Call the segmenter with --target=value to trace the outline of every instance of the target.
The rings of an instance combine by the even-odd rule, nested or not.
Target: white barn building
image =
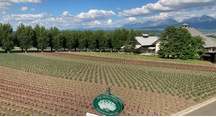
[[[147,34],[142,34],[142,36],[136,36],[135,39],[137,42],[136,49],[138,49],[142,52],[140,53],[152,54],[156,54],[156,53],[159,49],[159,45],[158,41],[159,37],[155,36],[150,36]]]

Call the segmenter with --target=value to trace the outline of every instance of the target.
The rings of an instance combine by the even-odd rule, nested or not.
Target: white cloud
[[[35,11],[35,9],[33,8],[30,9],[31,11]]]
[[[28,9],[28,7],[21,7],[21,11],[27,11]]]
[[[72,15],[68,12],[70,11],[65,11],[61,14],[66,17],[71,17]]]
[[[41,0],[6,0],[13,3],[41,3],[43,1]],[[3,1],[4,1],[5,0],[3,0]]]
[[[42,13],[40,14],[13,14],[4,16],[3,19],[5,21],[31,21],[44,18],[47,16],[47,13]]]
[[[59,28],[60,29],[77,28],[84,27],[82,28],[96,27],[113,26],[113,22],[112,19],[109,18],[113,16],[116,14],[112,11],[100,10],[90,10],[87,12],[83,12],[79,14],[75,15],[72,15],[68,12],[70,11],[64,11],[60,16],[56,17],[46,13],[34,14],[15,14],[7,15],[3,16],[3,21],[6,22],[10,22],[13,26],[15,30],[18,23],[18,22],[22,22],[23,24],[35,26],[37,24],[43,25],[44,26],[48,28],[52,26],[55,26]]]
[[[67,11],[65,11],[61,14],[64,16],[70,15],[69,14],[69,12]]]
[[[97,20],[93,21],[86,23],[91,26],[96,26],[101,25],[101,22]]]
[[[138,19],[135,17],[129,17],[128,20],[131,21],[136,21]]]
[[[0,3],[0,10],[7,10],[13,5],[9,2],[8,2],[4,1],[6,2],[2,1]]]
[[[113,23],[113,27],[120,27],[126,24],[129,24],[143,22],[144,20],[143,19],[139,19],[135,17],[129,17],[127,18],[121,19],[114,22]]]
[[[113,22],[112,19],[108,19],[110,20],[107,20],[107,25],[112,25]]]
[[[5,11],[0,12],[4,15],[8,12]]]
[[[157,2],[163,6],[165,6],[173,8],[176,7],[174,8],[179,7],[189,7],[189,8],[193,7],[202,6],[206,4],[210,4],[215,2],[215,0],[159,0],[159,2]]]
[[[31,24],[35,26],[37,24],[42,25],[48,28],[52,26],[55,26],[61,29],[67,28],[71,25],[69,25],[70,23],[66,21],[62,18],[56,17],[58,18],[53,17],[49,17],[51,18],[41,19],[35,20],[30,22],[29,24]]]
[[[116,14],[112,11],[100,10],[93,9],[89,10],[89,11],[85,13],[83,12],[75,16],[75,18],[79,19],[83,21],[90,21],[100,19],[104,19],[115,15]]]
[[[0,3],[0,10],[6,10],[10,9],[13,5],[13,4],[22,3],[42,3],[42,0],[1,0]]]
[[[119,15],[122,16],[128,16],[126,17],[134,16],[138,16],[157,13],[164,12],[166,12],[182,10],[186,9],[197,8],[206,6],[215,5],[216,3],[216,1],[214,0],[159,0],[158,2],[154,3],[150,3],[141,7],[142,8],[135,8],[128,10],[124,10],[121,12],[119,12]]]
[[[65,11],[58,17],[49,17],[42,19],[44,18],[39,18],[35,20],[31,20],[29,23],[29,24],[34,25],[38,24],[46,26],[48,28],[52,26],[55,26],[59,28],[60,29],[74,28],[78,28],[82,27],[83,28],[98,27],[113,26],[113,22],[112,19],[107,19],[110,17],[116,14],[112,11],[100,10],[89,10],[88,12],[84,13],[84,12],[73,16],[73,15],[70,14],[69,11]],[[19,21],[18,19],[24,18],[20,16],[18,18],[14,16],[9,16],[11,17],[7,17],[3,18],[6,20],[13,19]]]

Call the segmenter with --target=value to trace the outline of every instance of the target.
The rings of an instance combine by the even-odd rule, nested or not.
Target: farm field
[[[21,116],[28,115],[83,115],[87,112],[98,114],[94,109],[92,103],[94,97],[104,92],[107,85],[111,87],[111,93],[115,94],[122,98],[125,104],[125,108],[120,115],[170,115],[216,96],[216,68],[212,65],[208,65],[193,63],[188,64],[177,62],[162,61],[158,62],[156,60],[146,61],[139,58],[134,59],[131,57],[127,58],[122,55],[109,56],[105,55],[101,57],[95,54],[69,53],[30,53],[26,54],[0,54],[0,115],[17,115]]]

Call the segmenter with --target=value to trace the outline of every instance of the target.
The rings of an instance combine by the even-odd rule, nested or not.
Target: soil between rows
[[[56,94],[49,95],[45,98],[41,97],[36,97],[23,94],[19,94],[13,93],[15,95],[27,98],[27,97],[36,99],[46,102],[49,109],[50,108],[55,108],[55,106],[48,104],[52,102],[59,105],[63,104],[66,105],[71,106],[70,103],[51,101],[53,95],[58,96],[66,97],[77,101],[81,103],[86,102],[90,106],[92,106],[92,102],[95,96],[105,92],[106,85],[101,84],[97,83],[92,83],[77,81],[58,78],[30,73],[12,69],[4,67],[0,67],[0,79],[2,79],[12,83],[7,85],[1,80],[0,84],[5,85],[9,87],[20,88],[16,86],[12,86],[13,82],[20,83],[27,86],[22,89],[27,90],[29,89],[27,87],[32,87],[40,89],[40,92],[32,90],[33,93],[45,94],[44,95],[48,92],[61,92],[60,94],[56,93]],[[123,88],[112,86],[111,89],[111,93],[115,94],[122,98],[125,104],[125,108],[121,115],[156,115],[170,115],[184,109],[196,104],[195,102],[186,100],[181,98],[171,96],[162,94],[157,94],[146,91],[140,91],[134,90],[127,88]],[[3,94],[1,93],[0,100],[8,101],[17,105],[21,105],[32,108],[34,108],[47,112],[44,114],[36,114],[33,112],[30,113],[33,115],[47,115],[47,113],[55,115],[73,115],[69,112],[56,112],[52,110],[47,109],[41,106],[47,106],[44,104],[38,103],[38,106],[34,106],[27,104],[20,103],[10,99],[11,98],[4,98]],[[82,111],[72,114],[75,115],[83,115],[87,112],[98,114],[94,109],[90,108],[86,108],[79,105],[74,105],[72,106]],[[62,92],[70,93],[78,96],[76,97],[70,96],[62,96]],[[16,113],[6,111],[5,115],[16,115]],[[9,93],[11,92],[6,90],[0,89],[1,92],[5,91]],[[59,109],[63,108],[61,105]],[[66,111],[70,111],[67,108]]]
[[[36,74],[17,70],[5,67],[0,67],[0,103],[2,103],[0,111],[0,115],[67,115],[83,115],[87,112],[98,114],[93,108],[92,103],[93,99],[98,95],[105,92],[106,84],[97,82],[87,82],[75,80],[71,80],[62,78]],[[184,98],[180,98],[176,96],[166,95],[163,93],[152,93],[151,91],[139,90],[135,90],[128,87],[120,87],[116,85],[115,86],[111,85],[111,93],[115,94],[122,98],[125,104],[125,108],[121,114],[125,116],[130,115],[171,115],[177,112],[192,106],[198,103],[191,100],[187,100]],[[193,65],[177,64],[169,63],[151,62],[136,60],[130,60],[115,58],[100,57],[85,55],[81,55],[62,53],[42,53],[48,55],[52,55],[56,56],[73,58],[84,59],[96,61],[103,61],[108,62],[105,64],[114,63],[119,63],[137,65],[150,66],[170,68],[185,69],[200,71],[215,71],[216,67]],[[93,74],[96,79],[101,78],[97,74]],[[209,97],[198,102],[201,102],[209,99]],[[110,73],[114,73],[114,70],[110,69]],[[107,74],[106,72],[102,72],[103,74]],[[96,73],[96,69],[93,71]],[[106,82],[103,79],[102,82]],[[137,86],[139,84],[134,84]],[[115,77],[117,77],[115,73]]]

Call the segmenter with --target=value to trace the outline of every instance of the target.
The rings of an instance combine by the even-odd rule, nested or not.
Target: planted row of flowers
[[[60,115],[84,115],[87,110],[89,110],[93,111],[94,109],[92,105],[88,99],[83,97],[82,101],[81,99],[80,101],[81,95],[78,95],[63,91],[59,93],[62,96],[58,96],[53,94],[46,94],[42,91],[43,92],[38,92],[38,90],[33,90],[35,86],[29,86],[33,88],[30,91],[28,88],[29,85],[22,84],[24,85],[20,88],[21,87],[15,87],[17,86],[12,83],[16,84],[15,82],[2,79],[1,79],[0,86],[1,91],[0,98],[1,99],[7,100],[11,102],[26,105],[29,109],[26,111],[28,112],[34,108],[39,108],[37,109],[42,110],[49,113],[39,113],[34,111],[25,115],[36,115],[40,114],[45,115],[53,115],[51,114]],[[15,104],[11,105],[17,108],[21,108],[20,107],[19,105],[13,105]],[[11,112],[15,115],[19,115],[17,113],[13,112]],[[11,113],[8,111],[4,110],[6,114],[7,113]],[[47,91],[45,92],[54,92],[51,90]],[[10,103],[5,102],[5,104],[9,104],[11,107]],[[73,95],[73,97],[67,97],[70,96]],[[5,108],[8,107],[7,105]]]
[[[174,64],[151,62],[149,63],[147,62],[131,60],[126,60],[114,58],[110,58],[89,56],[75,55],[71,54],[59,53],[46,53],[42,54],[28,54],[6,55],[9,59],[11,63],[5,66],[11,66],[25,71],[47,75],[69,79],[79,81],[98,83],[103,84],[128,88],[138,90],[144,90],[159,93],[164,93],[168,95],[177,96],[181,98],[189,99],[193,100],[198,97],[199,98],[209,94],[211,92],[206,92],[205,89],[214,88],[216,85],[208,85],[211,84],[216,84],[215,77],[216,73],[213,71],[215,67],[199,66],[190,65]],[[2,63],[0,63],[4,65],[8,62]],[[191,93],[195,91],[196,95]],[[14,58],[14,62],[10,60]],[[12,58],[9,56],[16,56]],[[38,64],[32,64],[36,62]],[[214,95],[213,93],[210,94]]]

